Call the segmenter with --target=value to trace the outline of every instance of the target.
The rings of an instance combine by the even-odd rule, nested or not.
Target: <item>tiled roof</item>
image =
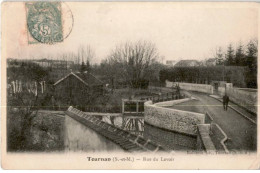
[[[78,72],[76,73],[72,72],[70,73],[56,82],[54,85],[57,85],[58,84],[67,78],[72,75],[73,76],[80,80],[83,83],[88,86],[95,85],[102,85],[103,83],[103,82],[94,76],[90,73],[86,72],[82,73]]]
[[[72,118],[81,123],[85,125],[95,131],[99,134],[105,137],[111,141],[115,143],[125,150],[130,152],[139,151],[153,152],[162,151],[166,151],[162,147],[152,142],[148,139],[144,139],[142,136],[138,136],[116,127],[110,124],[104,122],[100,120],[94,116],[89,115],[85,112],[83,112],[74,108],[70,106],[68,110],[64,113]]]
[[[83,73],[79,73],[81,72],[75,73],[75,74],[83,80],[90,85],[102,85],[103,83],[103,82],[90,73],[86,71]]]

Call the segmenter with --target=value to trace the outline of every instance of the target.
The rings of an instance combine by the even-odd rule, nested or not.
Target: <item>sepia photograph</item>
[[[242,2],[219,3],[207,2],[202,3],[194,2],[80,2],[46,1],[26,1],[22,2],[3,2],[1,14],[1,57],[1,139],[2,169],[49,169],[53,168],[68,169],[226,169],[259,169],[259,158],[257,137],[258,111],[258,38],[259,4]]]

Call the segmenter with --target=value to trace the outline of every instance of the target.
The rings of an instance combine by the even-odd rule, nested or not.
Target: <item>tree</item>
[[[91,67],[90,62],[91,61],[87,60],[86,65],[86,71],[90,72],[91,71]]]
[[[225,59],[226,63],[224,63],[228,66],[230,66],[234,65],[234,50],[232,46],[232,44],[229,44],[227,51],[226,57],[226,61]]]
[[[243,49],[243,47],[242,43],[240,43],[236,50],[236,52],[234,62],[236,66],[241,66],[245,65],[245,61],[244,63],[245,60],[245,57]]]
[[[48,74],[47,70],[42,69],[39,65],[32,63],[27,62],[23,62],[15,67],[8,67],[7,70],[8,84],[13,84],[13,88],[13,92],[8,92],[8,107],[7,111],[8,111],[7,117],[8,135],[8,150],[24,150],[28,148],[27,144],[27,139],[30,135],[30,130],[32,126],[32,121],[37,115],[37,111],[40,105],[40,95],[41,93],[39,88],[41,81],[45,80]],[[17,86],[17,80],[21,81],[23,85]],[[20,90],[14,89],[18,87]]]
[[[82,72],[86,71],[86,66],[84,62],[83,60],[80,68],[80,72],[84,73]]]
[[[214,57],[216,60],[216,65],[223,65],[224,63],[224,59],[222,49],[221,47],[218,47],[216,50]]]
[[[108,57],[107,61],[110,65],[111,67],[115,69],[122,79],[123,79],[129,84],[133,87],[133,81],[137,81],[143,79],[144,75],[144,73],[152,63],[153,62],[158,58],[158,53],[156,48],[155,45],[149,42],[145,41],[139,41],[134,43],[128,42],[126,43],[116,47],[111,53]]]
[[[246,55],[245,63],[248,68],[246,75],[247,83],[247,87],[252,88],[257,88],[257,63],[258,45],[258,41],[256,40],[251,40],[248,44],[247,46]]]
[[[90,64],[91,60],[95,57],[95,52],[90,45],[85,46],[85,47],[81,45],[78,49],[77,58],[78,65],[81,60],[81,65],[79,69],[78,70],[82,71],[82,68],[85,70],[89,71],[91,69],[91,65]],[[83,63],[84,63],[84,67],[83,68]]]

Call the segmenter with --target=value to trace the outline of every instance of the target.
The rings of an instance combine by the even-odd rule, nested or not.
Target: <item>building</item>
[[[208,59],[205,61],[205,65],[208,66],[215,66],[217,62],[216,59],[217,58],[209,58],[211,59]]]
[[[93,75],[86,71],[82,73],[80,72],[76,72],[78,73],[71,72],[64,77],[59,80],[55,83],[54,84],[54,92],[55,104],[59,106],[64,107],[65,109],[69,106],[78,106],[82,108],[91,102],[91,99],[95,99],[95,97],[96,97],[103,94],[104,87],[104,83]]]
[[[42,67],[46,68],[63,69],[68,69],[73,68],[71,67],[75,64],[74,63],[73,61],[59,60],[53,60],[45,59],[42,59],[38,60],[33,60],[31,61],[37,64]]]
[[[7,61],[8,67],[20,67],[21,63],[34,63],[45,69],[48,69],[49,75],[49,80],[53,82],[53,83],[61,78],[67,74],[72,70],[70,69],[74,69],[74,63],[73,61],[59,60],[41,59],[37,60],[38,59],[18,59],[8,58]]]
[[[181,60],[175,64],[174,67],[191,67],[200,66],[200,62],[196,60]]]
[[[173,60],[167,60],[166,63],[167,66],[173,66],[179,61]]]

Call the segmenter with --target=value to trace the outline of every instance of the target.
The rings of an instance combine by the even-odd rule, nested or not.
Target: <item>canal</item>
[[[129,126],[133,127],[132,128],[130,132],[135,134],[140,135],[147,139],[149,139],[153,141],[167,149],[172,150],[186,150],[184,151],[191,150],[195,150],[196,148],[197,141],[197,137],[192,135],[183,134],[165,129],[160,128],[156,127],[144,122],[144,118],[138,118],[138,123],[134,123],[136,118],[132,117],[131,118],[127,117],[121,117],[117,116],[112,118],[115,126],[129,131],[129,127],[128,129],[124,128],[123,123],[125,121],[129,122]],[[111,116],[103,116],[102,119],[105,122],[112,124],[111,120]],[[132,119],[132,124],[131,122]]]

